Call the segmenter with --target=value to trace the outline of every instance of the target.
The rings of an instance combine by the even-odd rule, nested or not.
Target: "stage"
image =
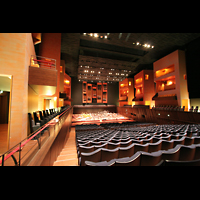
[[[106,105],[102,104],[104,105],[100,104],[92,104],[88,105],[74,105],[73,108],[73,112],[74,114],[89,113],[96,113],[106,110],[113,113],[116,113],[117,111],[116,105]]]
[[[103,123],[116,123],[129,122],[133,122],[134,120],[117,113],[113,113],[105,110],[103,111],[92,113],[87,113],[77,114],[73,114],[72,119],[72,126],[84,124],[95,124],[99,125]]]

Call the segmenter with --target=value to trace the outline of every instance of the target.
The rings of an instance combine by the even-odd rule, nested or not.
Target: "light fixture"
[[[139,45],[141,43],[137,42],[136,45]]]
[[[0,90],[0,94],[4,93],[2,92],[4,91]]]
[[[90,36],[93,36],[93,33],[90,33]]]
[[[83,33],[83,35],[86,35],[86,33]]]
[[[105,39],[107,39],[107,35],[105,35]]]
[[[98,34],[96,33],[94,33],[94,37],[98,37]]]

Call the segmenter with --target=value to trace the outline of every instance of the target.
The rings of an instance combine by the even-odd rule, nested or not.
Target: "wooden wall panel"
[[[200,123],[200,113],[188,112],[179,111],[167,110],[158,110],[146,108],[142,108],[126,107],[117,107],[117,112],[125,116],[132,118],[137,121],[140,122],[154,123],[161,124],[187,124],[187,123],[191,124],[196,123]]]
[[[57,75],[58,71],[56,70],[40,68],[34,67],[30,67],[29,65],[29,79],[28,84],[39,85],[58,86],[57,85]]]

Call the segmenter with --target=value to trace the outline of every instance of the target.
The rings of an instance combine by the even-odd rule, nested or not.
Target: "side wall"
[[[9,134],[9,148],[10,148],[23,139],[27,136],[28,102],[28,72],[30,60],[30,56],[35,54],[35,51],[32,39],[31,33],[0,33],[0,74],[8,75],[12,75],[12,79],[11,94],[10,116],[9,121],[10,121]]]

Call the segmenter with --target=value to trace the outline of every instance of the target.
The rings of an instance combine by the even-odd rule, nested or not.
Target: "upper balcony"
[[[30,60],[29,73],[29,79],[28,84],[32,86],[36,92],[37,92],[44,95],[52,95],[55,93],[57,84],[57,73],[58,73],[56,69],[56,60],[51,58],[47,58],[45,57],[32,55]],[[50,93],[49,87],[49,86],[53,86],[50,89],[52,90]],[[39,91],[43,91],[41,92],[39,92]],[[48,90],[47,88],[48,85]]]

